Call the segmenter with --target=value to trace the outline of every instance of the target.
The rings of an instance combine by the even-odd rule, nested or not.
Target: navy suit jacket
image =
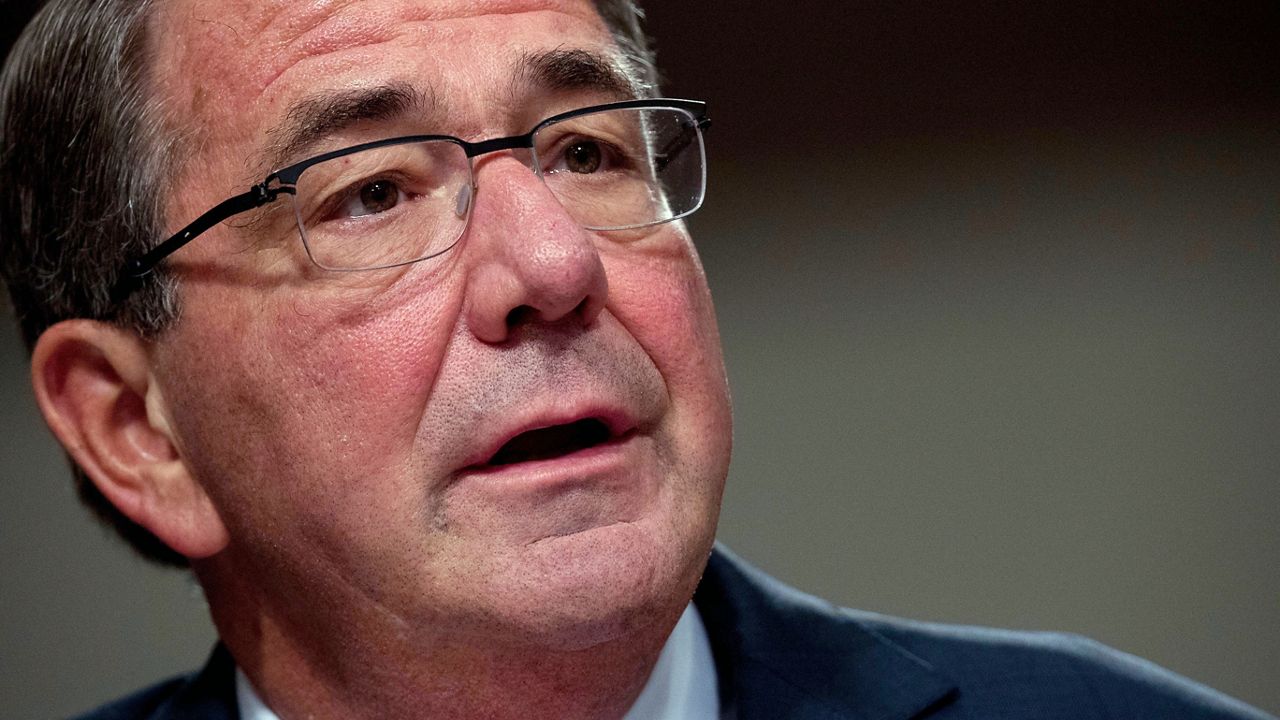
[[[1266,720],[1272,716],[1136,658],[1076,636],[1048,633],[1027,633],[912,622],[840,608],[785,586],[744,563],[722,548],[716,548],[694,599],[713,646],[725,716],[737,720],[836,720]],[[220,645],[200,673],[163,683],[83,716],[82,720],[236,720],[233,659]]]

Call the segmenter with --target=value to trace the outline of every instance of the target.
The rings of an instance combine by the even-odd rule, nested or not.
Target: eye
[[[577,134],[559,139],[543,157],[548,161],[544,173],[587,176],[612,173],[629,169],[633,164],[632,160],[612,142],[588,135]]]
[[[350,218],[372,215],[388,211],[405,199],[405,194],[398,184],[388,179],[380,179],[364,183],[354,188],[333,214],[337,217]]]
[[[577,141],[566,146],[564,153],[564,160],[565,168],[570,172],[582,174],[588,174],[596,172],[600,168],[603,158],[603,152],[598,142],[590,141]]]

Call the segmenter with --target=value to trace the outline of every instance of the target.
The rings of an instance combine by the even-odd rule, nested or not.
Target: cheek
[[[246,496],[278,513],[314,514],[355,501],[375,512],[406,505],[404,493],[423,493],[422,468],[413,468],[412,447],[452,326],[449,307],[458,305],[445,293],[410,293],[393,285],[376,293],[351,292],[335,293],[342,301],[327,300],[318,292],[287,299],[274,295],[253,306],[238,304],[189,302],[181,327],[202,329],[198,336],[179,334],[170,380],[175,387],[176,422],[191,467],[214,495],[225,492],[224,507],[245,507]]]
[[[727,463],[731,425],[728,391],[719,336],[709,289],[696,254],[688,240],[665,244],[651,252],[631,252],[627,247],[606,255],[606,268],[609,275],[609,309],[649,354],[663,376],[672,400],[672,430],[687,456],[717,466]]]
[[[723,394],[724,371],[716,319],[706,280],[696,254],[687,240],[665,243],[650,250],[635,252],[626,247],[603,253],[609,282],[609,309],[642,345],[661,370],[669,385],[686,392],[701,389],[712,394]]]

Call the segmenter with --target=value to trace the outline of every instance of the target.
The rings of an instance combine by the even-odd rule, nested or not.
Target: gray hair
[[[49,326],[70,317],[108,321],[149,338],[158,336],[178,318],[176,281],[160,269],[123,302],[114,301],[111,292],[122,264],[164,238],[165,184],[174,174],[180,141],[148,86],[147,24],[155,0],[49,0],[31,21],[11,51],[0,76],[0,206],[0,269],[28,349]],[[635,0],[595,0],[595,5],[643,89],[656,92],[657,78],[653,55],[641,25],[642,13]],[[142,555],[161,564],[186,566],[186,559],[119,512],[73,462],[72,467],[80,499]]]
[[[162,275],[122,303],[113,303],[109,294],[117,272],[129,255],[145,250],[162,233],[163,187],[175,143],[163,127],[161,117],[146,88],[146,23],[152,0],[50,0],[34,18],[11,51],[0,80],[0,217],[1,269],[28,349],[50,325],[67,318],[104,319],[148,336],[159,332],[176,316],[173,281]],[[143,555],[160,563],[183,565],[186,560],[119,512],[73,462],[72,467],[80,499]]]

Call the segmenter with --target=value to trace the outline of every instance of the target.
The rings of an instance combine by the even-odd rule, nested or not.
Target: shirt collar
[[[709,639],[699,614],[691,603],[685,610],[665,644],[649,678],[624,720],[641,720],[645,718],[686,718],[690,720],[715,720],[720,717],[716,672]],[[243,672],[236,668],[236,695],[241,720],[280,720],[260,698]]]

